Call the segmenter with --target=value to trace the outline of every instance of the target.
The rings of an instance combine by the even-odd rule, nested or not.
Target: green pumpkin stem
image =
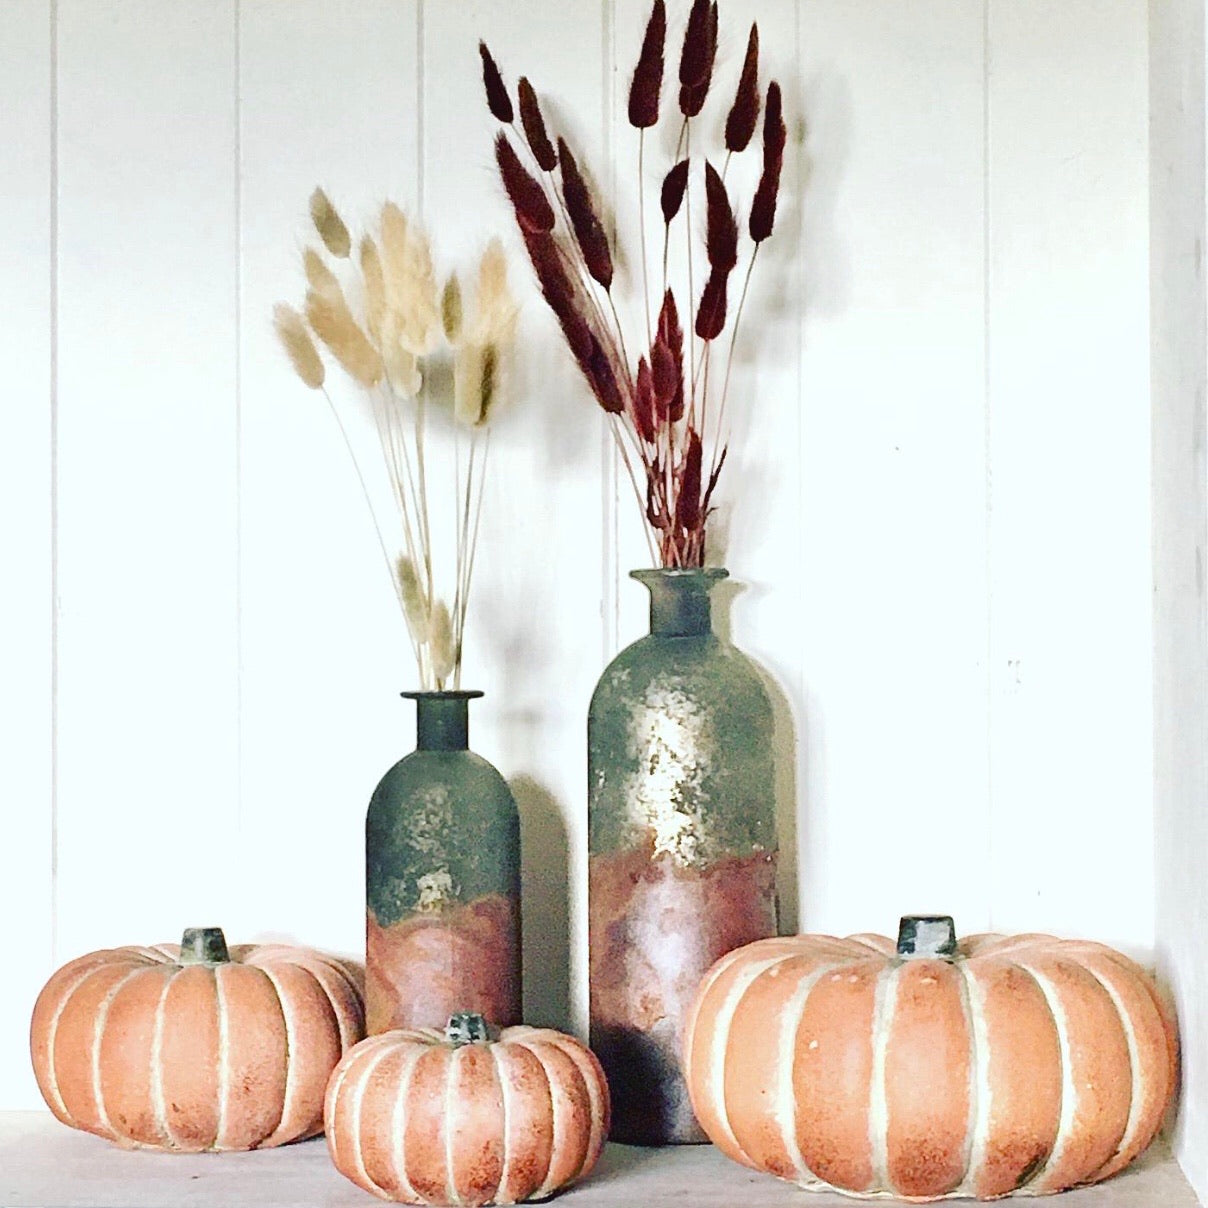
[[[179,963],[184,964],[216,964],[230,962],[230,956],[222,929],[217,927],[186,928],[183,933]]]
[[[904,958],[948,958],[957,955],[957,942],[954,921],[950,916],[920,915],[902,917],[900,921],[897,948],[898,956]]]
[[[455,1047],[471,1043],[488,1041],[492,1039],[492,1030],[486,1020],[479,1012],[459,1012],[452,1015],[445,1029],[446,1040]]]

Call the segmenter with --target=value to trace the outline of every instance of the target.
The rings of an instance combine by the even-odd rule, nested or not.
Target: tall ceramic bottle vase
[[[493,766],[468,749],[468,701],[483,694],[475,691],[405,692],[417,705],[417,749],[388,770],[373,794],[366,819],[366,1029],[372,1034],[395,1028],[443,1027],[456,1012],[476,1012],[499,1027],[521,1021],[519,820],[516,805],[505,781]]]
[[[763,682],[751,661],[712,632],[710,591],[726,573],[723,569],[633,571],[651,593],[650,633],[619,654],[600,678],[589,712],[589,944],[591,1040],[609,1078],[613,1107],[612,1139],[641,1145],[705,1141],[693,1114],[680,1070],[681,1022],[701,978],[714,961],[735,947],[777,933],[776,834],[773,762],[773,712]]]

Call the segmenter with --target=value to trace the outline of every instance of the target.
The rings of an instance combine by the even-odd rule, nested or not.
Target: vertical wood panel
[[[1172,989],[1181,1025],[1184,1073],[1175,1149],[1202,1202],[1208,1195],[1208,895],[1205,891],[1204,860],[1208,847],[1208,752],[1203,741],[1208,728],[1208,604],[1205,591],[1205,545],[1208,540],[1208,479],[1205,450],[1208,319],[1203,271],[1205,233],[1205,13],[1203,0],[1149,5],[1150,184],[1154,589],[1155,776],[1156,938],[1159,973]]]
[[[0,141],[8,150],[4,187],[0,192],[0,229],[5,230],[0,272],[0,361],[6,366],[9,388],[0,453],[0,562],[5,567],[4,620],[0,633],[0,667],[4,668],[5,691],[0,697],[0,730],[4,735],[4,839],[0,844],[0,916],[11,921],[6,935],[7,989],[0,1002],[0,1108],[32,1108],[40,1103],[30,1070],[26,1037],[33,1000],[53,965],[52,681],[53,676],[52,495],[52,96],[51,7],[47,0],[19,0],[5,9],[5,36],[0,47]]]
[[[296,380],[272,332],[271,307],[284,299],[300,305],[305,289],[300,252],[317,241],[306,212],[312,188],[322,184],[355,230],[372,220],[388,196],[409,209],[418,200],[417,4],[378,0],[346,7],[310,0],[284,5],[268,0],[244,0],[240,9],[241,181],[241,465],[243,868],[246,884],[241,916],[244,934],[276,934],[354,954],[364,951],[363,819],[373,787],[389,766],[408,751],[407,705],[396,694],[414,683],[411,651],[356,475],[325,401]],[[334,368],[329,383],[335,401],[350,406],[352,433],[363,455],[376,456],[356,389]]]
[[[990,878],[996,927],[1009,931],[1054,928],[1148,949],[1153,939],[1152,699],[1149,500],[1146,5],[1100,0],[990,0],[990,66],[990,421],[992,460],[993,855]]]
[[[237,822],[235,214],[234,28],[233,3],[65,0],[59,7],[59,343],[58,348],[59,802],[60,956],[116,942],[168,939],[184,925],[224,920],[229,881],[220,870]]]
[[[554,6],[531,0],[502,6],[479,1],[455,5],[424,5],[424,209],[427,223],[448,265],[471,264],[492,235],[501,234],[512,256],[512,281],[522,307],[513,401],[493,430],[488,481],[468,629],[463,683],[487,690],[475,708],[471,745],[500,768],[516,792],[522,816],[526,1017],[559,1025],[585,1020],[585,870],[586,714],[602,648],[604,485],[601,480],[602,423],[551,317],[537,295],[508,204],[495,178],[492,143],[497,128],[483,101],[477,41],[485,38],[512,87],[525,74],[547,103],[550,125],[567,133],[585,167],[599,172],[605,121],[602,6],[594,3]]]
[[[983,233],[983,34],[981,5],[949,0],[900,5],[864,0],[834,0],[801,6],[801,68],[807,133],[803,223],[802,525],[800,542],[786,557],[801,557],[805,771],[801,797],[802,922],[811,931],[893,930],[901,913],[926,909],[952,913],[965,932],[988,921],[987,822]]]

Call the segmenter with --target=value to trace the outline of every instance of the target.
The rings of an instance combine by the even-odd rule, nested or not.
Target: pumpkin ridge
[[[399,1189],[409,1201],[414,1202],[421,1199],[406,1174],[403,1140],[405,1128],[404,1114],[413,1074],[423,1050],[413,1042],[403,1042],[407,1051],[404,1065],[400,1073],[398,1093],[392,1112],[392,1125],[393,1143],[391,1151],[391,1160]]]
[[[782,1085],[777,1088],[776,1110],[785,1147],[797,1173],[798,1181],[804,1184],[820,1179],[816,1172],[808,1165],[800,1148],[794,1080],[794,1061],[780,1061]],[[811,994],[823,977],[839,968],[839,964],[823,962],[806,976],[790,1000],[782,1024],[778,1047],[781,1055],[795,1053],[797,1041]]]
[[[59,1089],[59,1081],[54,1058],[55,1041],[60,1021],[70,1000],[90,977],[104,969],[106,965],[102,963],[88,966],[80,973],[79,977],[60,993],[60,998],[47,1027],[45,1046],[46,1055],[47,1089],[53,1093],[56,1103],[50,1106],[64,1123],[76,1128],[82,1127],[72,1113],[68,1110]]]
[[[258,1144],[278,1145],[278,1134],[285,1130],[290,1117],[291,1101],[291,1090],[296,1096],[297,1078],[294,1069],[293,1053],[296,1045],[296,1028],[290,1014],[282,984],[267,965],[255,966],[272,984],[282,1016],[284,1032],[284,1082],[281,1100],[281,1114],[276,1124]]]
[[[1104,1176],[1100,1173],[1111,1167],[1127,1149],[1135,1143],[1141,1123],[1145,1097],[1139,1091],[1142,1077],[1141,1060],[1135,1024],[1131,1013],[1122,1001],[1117,990],[1088,962],[1082,966],[1097,980],[1110,998],[1120,1019],[1128,1048],[1130,1068],[1130,1106],[1124,1132],[1114,1152],[1088,1179],[1093,1182]]]
[[[1011,963],[1033,978],[1041,992],[1052,1015],[1057,1035],[1061,1062],[1061,1103],[1056,1134],[1046,1159],[1027,1174],[1015,1190],[1031,1186],[1044,1179],[1063,1156],[1075,1117],[1076,1107],[1076,1090],[1074,1086],[1068,1022],[1053,985],[1041,972],[1016,958]]]
[[[569,1063],[590,1116],[593,1105],[593,1100],[587,1079],[581,1067],[562,1045],[554,1043],[548,1039],[542,1039],[541,1044],[553,1050]],[[559,1178],[558,1187],[565,1186],[580,1175],[590,1156],[591,1129],[582,1141],[582,1152],[573,1166],[573,1172],[566,1178]],[[558,1082],[566,1089],[566,1078],[561,1078]]]
[[[590,1051],[571,1041],[563,1034],[553,1030],[547,1042],[564,1054],[574,1063],[584,1084],[591,1113],[591,1126],[583,1160],[572,1179],[578,1179],[589,1169],[594,1166],[600,1155],[608,1131],[610,1111],[599,1093],[599,1086],[603,1077],[602,1070],[598,1068],[598,1060]],[[583,1069],[586,1062],[590,1070]]]
[[[501,1132],[503,1139],[503,1150],[501,1168],[497,1186],[491,1200],[497,1200],[501,1193],[506,1194],[511,1172],[511,1147],[508,1131],[512,1113],[509,1104],[509,1087],[500,1064],[500,1046],[496,1043],[487,1047],[493,1063],[496,1080],[500,1090],[501,1116]]]
[[[560,1132],[560,1123],[558,1107],[558,1100],[550,1070],[543,1058],[532,1043],[525,1041],[524,1046],[536,1059],[542,1071],[545,1081],[550,1104],[551,1132],[551,1141],[549,1157],[545,1173],[536,1191],[531,1193],[531,1198],[539,1199],[549,1195],[555,1171],[555,1159],[559,1148]]]
[[[335,1018],[340,1040],[341,1056],[356,1043],[355,1034],[364,1031],[363,995],[346,969],[338,963],[324,959],[312,960],[308,954],[306,959],[294,962],[315,978],[329,1001]],[[325,976],[320,976],[319,969],[325,974],[333,973],[348,992],[348,997],[353,1007],[353,1023],[358,1026],[350,1028],[346,1010],[337,1000]]]
[[[753,963],[741,971],[719,1006],[715,1009],[707,1035],[708,1050],[706,1054],[709,1083],[707,1093],[718,1121],[725,1130],[725,1137],[746,1164],[753,1167],[757,1164],[738,1140],[730,1120],[726,1096],[725,1063],[727,1042],[734,1017],[742,1000],[755,982],[770,970],[796,958],[794,954],[779,953],[762,961]]]
[[[372,1076],[378,1065],[382,1063],[390,1053],[393,1046],[387,1042],[375,1049],[359,1071],[360,1083],[354,1090],[355,1103],[349,1114],[353,1121],[352,1130],[354,1138],[353,1152],[357,1169],[364,1181],[363,1185],[382,1198],[391,1199],[388,1191],[375,1181],[368,1173],[364,1160],[362,1147],[363,1109],[365,1094]]]
[[[178,1143],[172,1132],[168,1119],[163,1085],[162,1050],[166,1003],[173,979],[173,971],[168,971],[155,1011],[150,1059],[150,1084],[153,1115],[158,1136],[175,1149]]]
[[[390,1039],[384,1034],[366,1040],[358,1054],[341,1059],[329,1080],[324,1099],[324,1114],[325,1134],[330,1155],[334,1164],[338,1165],[337,1156],[339,1130],[337,1126],[336,1113],[338,1093],[341,1089],[359,1060],[368,1052],[374,1052]]]
[[[101,1042],[107,1020],[110,1005],[120,989],[144,971],[144,966],[130,971],[110,988],[98,1011],[94,1026],[90,1054],[93,1097],[100,1124],[104,1131],[101,1135],[107,1135],[112,1139],[117,1139],[120,1135],[114,1127],[105,1108],[101,1085],[100,1056]]]

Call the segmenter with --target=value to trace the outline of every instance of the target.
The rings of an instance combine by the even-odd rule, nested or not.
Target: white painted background
[[[793,121],[780,228],[758,273],[733,393],[734,451],[723,480],[722,556],[739,583],[728,619],[733,638],[776,676],[797,738],[780,772],[788,817],[796,807],[798,857],[785,886],[790,919],[813,931],[891,930],[905,910],[948,910],[964,931],[1042,929],[1098,937],[1161,963],[1176,987],[1205,976],[1202,804],[1189,768],[1202,758],[1202,729],[1170,756],[1175,729],[1203,703],[1202,590],[1186,560],[1203,547],[1203,298],[1197,249],[1171,252],[1174,286],[1159,271],[1167,244],[1203,227],[1203,7],[1183,1],[1050,0],[724,0],[715,118],[724,114],[753,16]],[[412,745],[410,655],[355,482],[324,404],[294,381],[270,333],[271,304],[300,296],[306,196],[320,182],[355,224],[388,195],[427,218],[446,268],[465,264],[496,231],[517,247],[491,165],[492,122],[481,100],[475,40],[486,37],[510,79],[530,75],[633,231],[636,140],[621,118],[647,0],[488,3],[423,0],[5,0],[0,59],[1,360],[8,380],[0,454],[4,586],[0,910],[10,924],[0,1009],[0,1107],[36,1103],[23,1042],[32,997],[55,965],[92,947],[170,939],[186,925],[220,922],[236,940],[276,935],[351,952],[362,942],[362,813],[377,777]],[[496,432],[465,679],[488,693],[473,709],[472,743],[512,781],[524,815],[527,1012],[534,1021],[580,1021],[583,1008],[584,713],[594,680],[617,647],[642,632],[644,593],[623,572],[645,560],[635,505],[617,479],[603,428],[516,259],[525,304],[515,404]],[[1208,1146],[1205,1053],[1193,1039],[1196,1135]],[[1167,709],[1169,671],[1190,661],[1190,708]],[[1199,452],[1166,474],[1159,451],[1185,447],[1195,417]],[[1154,555],[1173,604],[1154,609]]]

